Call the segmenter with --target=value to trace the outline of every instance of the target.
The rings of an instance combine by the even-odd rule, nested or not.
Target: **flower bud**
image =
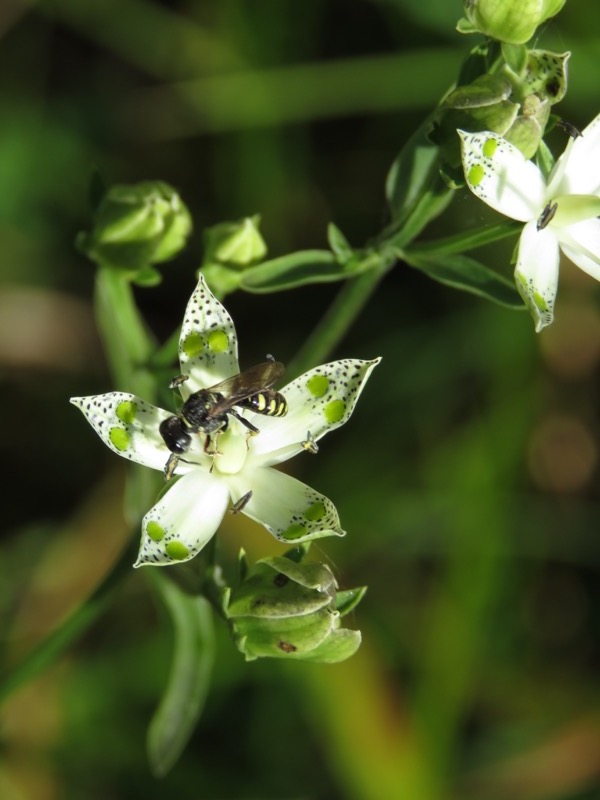
[[[337,592],[337,585],[333,574],[327,565],[316,563],[297,563],[294,559],[299,553],[301,559],[307,550],[298,548],[285,556],[262,559],[249,569],[240,586],[230,594],[227,609],[237,646],[249,661],[262,657],[284,658],[325,663],[336,663],[349,657],[359,648],[361,632],[340,628],[340,618],[358,603],[364,593],[364,589]]]
[[[457,28],[462,33],[478,32],[497,40],[514,44],[522,44],[527,42],[531,39],[539,25],[549,18],[558,13],[564,4],[565,0],[465,0],[464,6],[466,18],[459,21]]]
[[[79,234],[77,245],[90,258],[100,264],[122,269],[147,270],[150,265],[171,259],[181,250],[192,229],[191,216],[176,191],[165,183],[158,181],[140,183],[133,185],[117,185],[110,188],[100,201],[95,216],[92,232]]]
[[[256,215],[234,222],[226,222],[220,223],[208,229],[205,234],[206,252],[204,261],[208,264],[217,263],[228,265],[239,269],[243,269],[263,259],[267,252],[267,247],[259,230],[260,216]]]

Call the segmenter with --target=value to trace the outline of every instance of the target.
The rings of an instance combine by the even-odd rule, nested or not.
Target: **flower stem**
[[[360,312],[367,303],[381,280],[395,262],[395,258],[380,253],[378,266],[346,282],[319,323],[287,368],[287,374],[293,379],[316,364],[324,362],[343,338]]]
[[[146,366],[155,348],[155,343],[136,306],[127,271],[101,266],[97,272],[95,302],[95,309],[99,327],[113,376],[119,389],[133,392],[152,402],[156,393],[155,381]]]

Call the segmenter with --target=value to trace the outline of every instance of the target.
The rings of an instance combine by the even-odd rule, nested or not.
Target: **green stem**
[[[88,598],[54,631],[35,647],[14,668],[4,670],[0,676],[0,702],[26,682],[30,681],[58,659],[62,653],[88,629],[109,606],[122,580],[131,574],[131,566],[135,558],[136,543],[132,536],[133,546],[127,546],[102,582]]]
[[[127,272],[102,265],[98,270],[96,282],[95,307],[98,324],[114,379],[119,389],[136,393],[151,402],[155,396],[155,381],[146,366],[155,348],[155,344],[136,306]]]
[[[395,258],[381,253],[378,266],[347,281],[328,310],[288,367],[287,374],[292,378],[301,374],[316,364],[324,362],[342,339],[375,290],[382,279],[395,262]]]
[[[514,221],[507,221],[500,223],[438,239],[412,244],[404,248],[404,252],[417,254],[460,254],[464,252],[514,235],[522,229],[522,223]]]

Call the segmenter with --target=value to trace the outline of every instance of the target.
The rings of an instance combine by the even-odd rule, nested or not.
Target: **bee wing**
[[[285,368],[281,362],[267,361],[252,367],[221,382],[211,387],[207,391],[223,395],[222,399],[218,400],[211,411],[211,417],[226,411],[238,402],[251,396],[262,389],[269,388],[283,375]]]

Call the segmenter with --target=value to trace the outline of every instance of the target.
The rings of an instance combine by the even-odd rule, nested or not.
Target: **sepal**
[[[308,548],[304,546],[288,552],[285,556],[265,558],[250,567],[245,578],[231,594],[226,612],[231,624],[234,638],[238,647],[248,660],[264,657],[295,659],[324,663],[334,663],[346,659],[356,651],[360,643],[360,632],[340,628],[340,616],[355,606],[364,594],[363,588],[338,593],[334,575],[328,566],[322,563],[297,561],[306,555]]]

